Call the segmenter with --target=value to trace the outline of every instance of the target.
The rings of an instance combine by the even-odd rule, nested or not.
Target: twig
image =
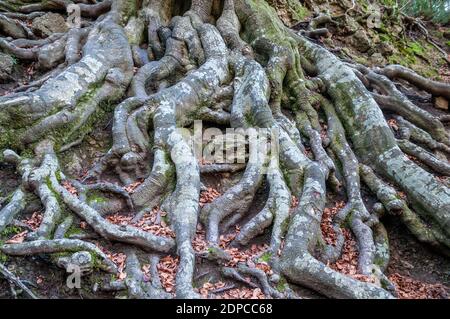
[[[193,279],[196,280],[197,280],[211,273],[211,271],[206,271],[204,272],[199,274]]]
[[[2,264],[0,264],[0,272],[9,282],[14,284],[23,290],[30,298],[35,299],[39,299],[21,280],[12,273]]]
[[[234,284],[230,284],[232,285],[224,286],[225,287],[215,289],[211,291],[211,293],[216,294],[224,292],[228,290],[233,289],[236,287]]]
[[[401,14],[407,19],[411,21],[420,31],[424,35],[427,42],[433,46],[443,55],[443,59],[450,65],[450,60],[447,56],[447,53],[438,45],[437,45],[431,37],[428,31],[421,21],[417,18],[413,18],[403,13]]]

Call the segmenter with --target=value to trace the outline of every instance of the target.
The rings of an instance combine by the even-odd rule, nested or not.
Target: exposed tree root
[[[107,287],[102,287],[103,290],[115,291],[126,290],[129,298],[136,299],[167,299],[171,298],[171,295],[163,290],[156,267],[159,259],[156,255],[151,258],[151,276],[150,280],[146,280],[136,253],[133,249],[127,247],[127,258],[126,262],[127,274],[127,278],[123,281],[109,282]]]
[[[410,70],[396,65],[374,70],[339,58],[307,38],[329,34],[319,26],[331,22],[328,16],[316,17],[305,32],[298,33],[286,28],[266,2],[253,0],[191,1],[190,9],[184,1],[136,0],[118,0],[79,4],[82,17],[96,21],[44,39],[35,39],[24,24],[15,19],[28,19],[42,11],[67,8],[68,1],[43,1],[10,8],[4,0],[0,6],[16,12],[0,17],[13,40],[0,39],[0,49],[21,59],[38,61],[42,68],[55,70],[9,96],[0,97],[0,147],[3,151],[3,160],[15,166],[22,179],[21,184],[0,209],[0,232],[10,224],[35,201],[42,203],[43,217],[40,226],[28,234],[24,242],[3,244],[0,251],[12,255],[51,254],[53,262],[64,269],[76,263],[86,274],[97,267],[115,273],[117,268],[105,252],[82,236],[76,239],[68,235],[78,220],[85,222],[93,236],[120,243],[126,255],[126,277],[106,284],[102,289],[110,291],[126,290],[129,298],[168,298],[173,296],[162,289],[157,267],[159,258],[155,253],[179,255],[174,295],[179,298],[200,298],[193,285],[197,256],[218,262],[224,276],[248,284],[246,276],[253,277],[266,296],[272,298],[297,297],[287,283],[285,292],[278,291],[274,286],[284,282],[306,286],[326,296],[336,298],[391,298],[395,296],[394,286],[384,274],[389,260],[389,243],[381,219],[385,211],[398,217],[418,239],[447,254],[450,246],[450,192],[448,187],[404,154],[411,155],[438,174],[450,176],[450,163],[436,152],[449,153],[450,141],[443,120],[414,104],[392,81],[398,78],[437,97],[450,98],[450,86],[423,78]],[[113,110],[112,147],[81,181],[68,179],[61,170],[58,155],[83,141],[101,117]],[[246,245],[272,226],[268,251],[271,273],[240,263],[230,267],[231,254],[222,245],[221,231],[245,219],[262,184],[268,186],[268,195],[263,208],[245,221],[232,245]],[[236,143],[244,146],[230,163],[203,163],[198,151],[218,155],[217,143],[225,144],[228,137],[211,140],[203,150],[203,141],[195,129],[198,121],[236,129]],[[167,213],[168,223],[176,238],[165,237],[130,225],[116,225],[106,218],[113,212],[131,212],[134,226],[156,207]],[[211,202],[200,204],[201,174],[241,173],[240,179]],[[358,277],[347,276],[328,266],[340,257],[345,239],[344,230],[354,234],[358,249]],[[340,191],[342,185],[347,202],[330,223],[337,240],[332,244],[327,242],[321,229],[328,193]],[[206,227],[206,252],[196,253],[192,245],[199,220]],[[361,178],[379,202],[371,210],[361,196]],[[382,111],[394,112],[399,131],[392,132]],[[141,266],[142,254],[150,259],[150,281]],[[115,172],[122,185],[105,181],[106,172]],[[107,201],[92,200],[92,194],[108,194]],[[401,198],[390,182],[407,194],[408,201]],[[225,153],[236,150],[234,144],[219,149]]]

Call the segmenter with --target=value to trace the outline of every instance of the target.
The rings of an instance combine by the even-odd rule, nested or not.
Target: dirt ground
[[[408,298],[418,297],[413,293],[415,289],[433,290],[434,285],[438,284],[437,292],[432,297],[447,298],[450,291],[450,260],[434,252],[428,247],[418,242],[399,221],[389,216],[383,221],[389,234],[391,260],[386,274],[399,280],[405,291],[401,297]],[[103,292],[97,289],[102,283],[111,278],[109,276],[98,272],[82,278],[82,289],[71,289],[67,287],[66,282],[67,274],[51,263],[48,256],[39,255],[23,258],[7,257],[5,264],[8,268],[30,286],[35,288],[36,294],[43,298],[120,298],[120,294],[116,295]],[[195,278],[195,286],[200,288],[215,284],[221,288],[244,289],[243,285],[233,283],[221,277],[215,265],[199,258],[199,264]],[[87,141],[66,154],[68,158],[73,158],[74,154],[82,153],[91,155],[82,160],[83,166],[89,167],[107,146],[109,142],[103,138],[102,133],[104,126],[99,125],[99,129],[85,140]],[[5,196],[18,184],[17,176],[11,167],[0,166],[0,197]],[[201,182],[221,193],[239,179],[239,173],[227,178],[212,175],[203,177]],[[250,214],[238,224],[243,223],[262,208],[266,194],[263,189],[258,194],[251,209]],[[6,281],[0,278],[0,298],[13,298],[10,286]],[[300,287],[293,287],[302,298],[324,298],[309,289]],[[268,242],[271,236],[267,233],[258,237],[245,248],[262,245]],[[120,253],[120,246],[102,242],[111,251]],[[365,198],[370,202],[372,198],[366,194]],[[221,293],[217,293],[214,297],[221,297]],[[228,233],[233,236],[234,228]],[[442,287],[446,287],[447,292],[443,292]],[[426,297],[426,293],[424,292],[420,297]],[[107,125],[109,121],[107,120],[102,124]],[[342,198],[335,198],[335,202]],[[70,162],[65,164],[70,166]],[[169,263],[175,260],[171,259]]]

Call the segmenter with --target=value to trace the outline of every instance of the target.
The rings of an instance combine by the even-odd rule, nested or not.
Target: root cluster
[[[328,16],[317,16],[306,31],[298,33],[285,27],[267,2],[254,0],[192,1],[188,9],[183,1],[143,0],[102,1],[93,4],[78,1],[85,24],[44,39],[35,38],[21,21],[28,19],[42,11],[66,9],[66,1],[33,1],[23,6],[10,5],[13,1],[1,1],[0,21],[11,24],[10,39],[0,38],[0,49],[21,59],[36,61],[50,71],[41,78],[0,99],[0,147],[3,151],[3,161],[15,166],[22,182],[0,209],[0,231],[15,223],[30,206],[43,206],[42,222],[19,243],[2,243],[0,252],[16,256],[50,254],[53,263],[67,270],[75,264],[86,274],[98,269],[116,274],[117,266],[91,238],[122,244],[126,277],[108,282],[102,289],[110,291],[126,291],[130,298],[188,298],[207,297],[212,289],[215,294],[234,289],[233,285],[208,286],[199,290],[192,287],[199,260],[215,263],[223,276],[238,285],[248,285],[269,298],[296,298],[295,286],[301,285],[333,298],[395,298],[395,285],[384,275],[389,259],[388,239],[381,219],[385,213],[398,217],[419,240],[448,255],[450,244],[450,189],[438,176],[450,176],[450,165],[447,159],[450,148],[449,133],[441,118],[421,108],[398,88],[398,80],[438,97],[450,99],[450,85],[425,78],[397,64],[374,69],[349,61],[344,61],[309,39],[329,32],[319,27],[332,22]],[[112,147],[82,180],[66,177],[57,157],[79,143],[91,132],[100,117],[113,109]],[[195,127],[197,120],[222,128],[240,129],[237,139],[250,150],[236,163],[209,163],[196,155]],[[239,180],[219,193],[202,184],[205,174],[239,174]],[[271,240],[264,251],[239,261],[236,251],[266,232]],[[167,277],[161,276],[161,257],[177,255],[178,265],[170,292],[164,289]],[[263,207],[255,214],[249,214],[258,192],[264,188],[268,191]],[[270,133],[278,148],[267,150],[267,140],[256,138],[257,128]],[[330,213],[328,194],[346,198],[339,208]],[[366,186],[378,201],[371,206],[362,197],[361,188]],[[239,222],[239,232],[223,244],[224,235]],[[89,230],[84,237],[74,233],[81,220]],[[353,268],[343,271],[342,258],[353,258]],[[117,176],[117,183],[107,182],[103,176],[112,173]],[[198,222],[204,226],[203,238],[198,237]],[[120,220],[116,212],[127,212],[129,217]],[[8,274],[11,281],[19,286],[21,281]],[[185,135],[194,131],[194,141]]]

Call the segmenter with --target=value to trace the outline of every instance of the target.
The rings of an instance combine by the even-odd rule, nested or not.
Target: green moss
[[[45,179],[45,183],[46,185],[50,190],[57,198],[59,203],[60,203],[59,198],[59,194],[53,187],[51,180],[49,176],[48,175]]]
[[[161,218],[166,225],[169,225],[170,223],[168,216],[169,215],[163,215],[165,216],[161,216]]]
[[[117,96],[107,101],[102,102],[96,107],[94,111],[89,117],[85,123],[80,123],[80,120],[74,122],[70,124],[52,132],[52,135],[55,142],[55,149],[57,150],[66,144],[83,137],[92,132],[96,124],[102,121],[109,113],[113,111],[114,107],[113,101],[121,97]],[[89,88],[89,90],[79,100],[75,109],[79,116],[85,112],[87,107],[91,107],[92,100],[93,100],[101,87],[101,84],[95,84]]]
[[[287,0],[288,5],[291,11],[291,13],[293,20],[297,21],[301,21],[303,20],[310,15],[310,11],[308,9],[301,5],[301,3],[297,0]]]
[[[208,253],[212,258],[217,259],[215,258],[221,259],[225,259],[229,256],[221,249],[216,247],[209,247],[207,251],[208,251]]]
[[[0,253],[0,263],[6,263],[8,260],[8,256],[4,254],[1,252]]]
[[[386,262],[385,259],[378,255],[375,255],[373,262],[373,264],[378,266],[380,267],[385,266]]]
[[[438,71],[434,68],[428,68],[421,72],[419,71],[423,76],[427,78],[440,79],[440,76]]]
[[[394,54],[389,57],[388,60],[390,64],[398,64],[402,65],[406,67],[410,67],[415,64],[417,63],[417,59],[413,56],[409,50],[409,52],[403,49],[399,50],[404,54]]]
[[[138,6],[138,1],[132,0],[127,0],[129,1],[119,2],[119,6],[118,10],[120,13],[122,24],[125,25],[130,18],[131,17],[136,15],[137,14]]]
[[[282,233],[286,233],[288,229],[289,225],[289,218],[285,219],[282,223],[280,227],[282,232]]]
[[[0,152],[1,151],[9,148],[14,149],[19,149],[21,148],[20,137],[24,131],[24,129],[8,129],[7,130],[6,125],[2,124],[4,123],[0,117]],[[2,125],[3,127],[2,129],[1,127]]]
[[[450,46],[450,41],[447,41],[446,44],[449,48]]]
[[[80,234],[84,232],[79,228],[75,226],[71,226],[67,232],[66,232],[64,237],[67,238],[71,237],[73,235]]]
[[[408,48],[406,50],[407,52],[419,55],[423,55],[424,53],[424,49],[420,43],[416,42],[413,42],[408,44]]]
[[[387,42],[392,43],[393,41],[390,35],[385,33],[381,33],[380,32],[379,37],[382,42]]]
[[[101,269],[102,267],[102,259],[96,253],[92,252],[90,252],[91,256],[92,256],[92,260],[93,268],[96,269]]]
[[[10,226],[12,225],[8,226],[1,232],[0,233],[0,246],[2,246],[5,244],[5,240],[6,240],[15,235],[21,232],[21,228],[16,226]],[[0,263],[4,263],[8,260],[8,256],[0,251]]]
[[[269,263],[272,256],[273,255],[269,252],[264,252],[266,253],[263,253],[259,259],[260,261],[264,262]]]
[[[245,28],[243,36],[250,43],[254,40],[261,37],[265,37],[270,39],[276,43],[282,42],[286,42],[285,32],[285,27],[277,16],[275,9],[270,6],[266,1],[260,1],[250,0],[245,2],[250,8],[251,12],[259,12],[259,16],[249,15],[249,12],[240,12],[238,9],[237,13],[242,20],[251,19],[251,21],[246,21],[247,23],[254,24],[255,28]]]
[[[277,284],[276,289],[280,292],[284,292],[286,290],[287,282],[285,278],[283,277],[282,276]]]
[[[104,82],[99,82],[90,86],[85,94],[80,97],[73,109],[74,114],[79,120],[54,130],[48,136],[54,140],[55,144],[55,150],[57,150],[66,144],[79,139],[92,132],[95,125],[105,118],[107,114],[113,111],[114,107],[113,102],[122,97],[120,96],[112,96],[110,100],[104,101],[99,104],[84,123],[79,121],[84,121],[83,115],[92,104]],[[8,112],[0,112],[0,151],[9,148],[19,150],[23,149],[21,139],[27,128],[40,122],[32,122],[28,114],[21,112],[21,108],[17,108],[17,112],[15,109],[8,110]],[[46,117],[53,115],[61,111],[64,105],[53,107],[50,113],[46,114]],[[26,150],[34,149],[36,143],[29,144]]]
[[[4,263],[7,262],[8,258],[8,256],[1,251],[0,252],[0,263]],[[2,240],[0,240],[0,246],[3,246],[4,245],[4,241]]]
[[[55,174],[56,178],[58,181],[59,182],[63,181],[62,180],[61,171],[59,170],[57,170]]]
[[[357,56],[355,57],[355,61],[360,64],[367,65],[369,64],[367,60],[364,56],[360,55],[362,56]]]
[[[255,120],[253,116],[253,113],[247,112],[244,115],[245,121],[249,126],[250,127],[255,127],[257,126],[255,122]]]
[[[7,205],[12,199],[13,195],[14,197],[14,192],[12,192],[8,194],[3,203],[3,205]]]
[[[13,65],[18,65],[19,63],[18,59],[13,55],[10,55],[11,59],[13,63]]]
[[[3,238],[8,238],[17,234],[21,232],[21,228],[20,227],[9,225],[11,226],[7,226],[1,233],[0,231],[0,237]]]
[[[30,148],[28,149],[23,150],[20,154],[21,157],[24,158],[30,159],[34,158],[34,153],[32,149]]]
[[[283,12],[287,12],[293,23],[299,22],[304,20],[311,14],[309,10],[305,7],[297,0],[273,1],[275,0],[266,0],[270,6],[277,10],[277,9],[281,9]]]
[[[380,1],[383,5],[390,6],[395,6],[397,5],[397,1],[395,0],[380,0]]]
[[[176,170],[175,166],[172,161],[170,154],[166,152],[164,152],[165,159],[166,163],[171,163],[167,170],[164,171],[165,178],[169,181],[173,181],[175,178],[176,174]]]
[[[103,197],[100,192],[92,191],[87,194],[87,203],[89,204],[93,203],[97,203],[98,204],[107,202],[107,198]]]

